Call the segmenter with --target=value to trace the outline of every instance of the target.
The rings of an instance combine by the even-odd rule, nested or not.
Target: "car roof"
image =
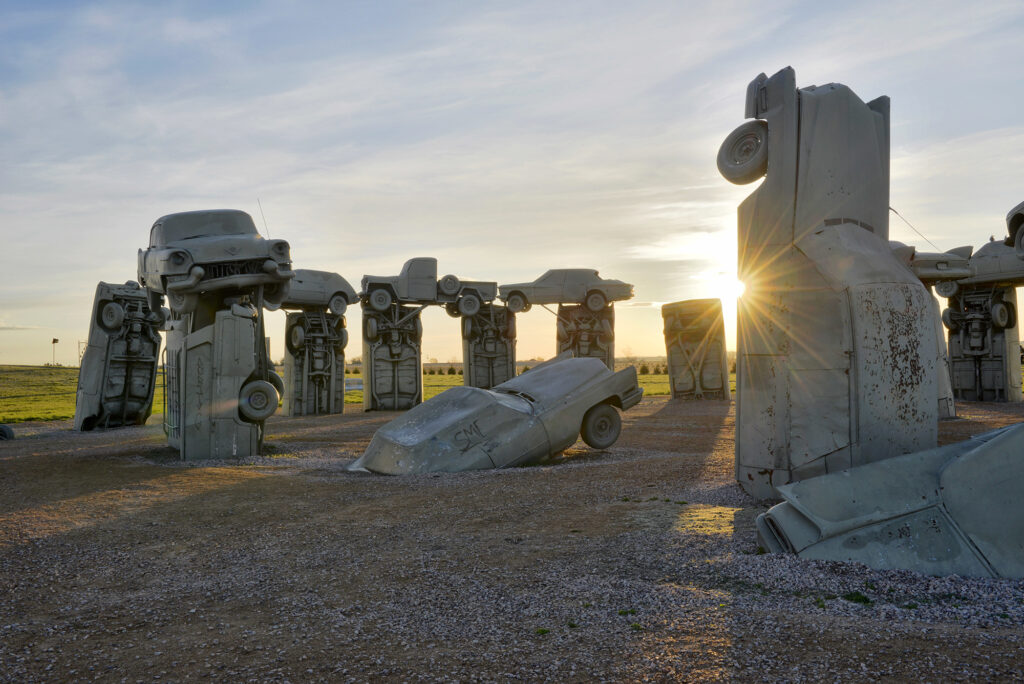
[[[158,219],[151,228],[150,247],[159,246],[182,240],[213,235],[244,235],[259,234],[250,215],[240,210],[202,210],[169,214]]]

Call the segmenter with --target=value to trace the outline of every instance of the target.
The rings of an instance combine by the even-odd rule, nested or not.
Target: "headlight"
[[[272,252],[275,256],[284,260],[287,260],[289,253],[289,242],[282,240],[274,243],[272,247]]]
[[[174,251],[170,257],[170,261],[173,265],[178,266],[182,266],[189,260],[189,256],[186,252],[180,251]]]

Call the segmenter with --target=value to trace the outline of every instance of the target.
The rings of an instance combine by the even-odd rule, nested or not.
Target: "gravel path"
[[[612,449],[599,453],[579,444],[554,463],[530,468],[440,476],[380,477],[343,472],[389,414],[360,414],[308,419],[271,419],[267,456],[245,464],[182,464],[165,444],[158,426],[77,435],[67,423],[20,424],[17,441],[0,443],[0,674],[4,681],[54,680],[401,681],[619,681],[721,679],[742,681],[1007,680],[1024,678],[1024,581],[932,577],[757,553],[752,520],[763,510],[732,483],[733,411],[729,402],[678,403],[654,397],[624,415],[624,435]],[[945,443],[1024,419],[1020,405],[962,404],[961,419],[939,426]]]

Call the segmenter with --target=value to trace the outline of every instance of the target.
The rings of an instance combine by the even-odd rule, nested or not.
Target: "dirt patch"
[[[0,447],[0,677],[6,679],[190,680],[208,677],[231,680],[554,680],[563,681],[673,679],[998,679],[1024,676],[1019,656],[1024,590],[1021,582],[949,579],[756,554],[752,519],[765,508],[750,501],[732,481],[733,407],[729,402],[671,402],[655,397],[624,414],[624,433],[614,448],[599,453],[579,443],[551,464],[504,471],[390,478],[344,472],[392,413],[270,420],[267,456],[244,464],[182,464],[165,444],[158,426],[78,435],[65,423],[24,423],[16,440]],[[942,422],[939,433],[944,443],[1024,419],[1024,406],[961,403],[962,420]],[[856,590],[870,603],[846,600]]]

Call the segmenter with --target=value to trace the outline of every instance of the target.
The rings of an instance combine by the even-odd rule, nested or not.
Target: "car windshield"
[[[258,234],[252,219],[247,213],[240,211],[200,211],[175,214],[162,217],[153,226],[151,233],[150,246],[160,246],[187,239],[210,236]]]

